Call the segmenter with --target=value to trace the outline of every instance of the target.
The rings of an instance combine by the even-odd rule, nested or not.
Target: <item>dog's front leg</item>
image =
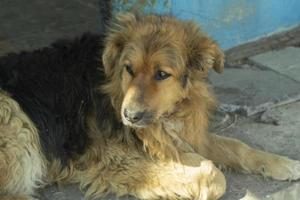
[[[78,171],[74,181],[79,183],[88,196],[96,197],[101,196],[109,192],[113,192],[120,196],[128,194],[135,196],[140,199],[190,199],[211,200],[218,199],[225,191],[226,184],[224,176],[219,169],[216,168],[211,161],[205,161],[197,154],[190,153],[183,157],[188,162],[192,162],[191,166],[170,161],[164,161],[151,158],[145,154],[134,149],[130,149],[124,146],[111,144],[106,148],[106,152],[102,160],[97,163],[90,165],[86,170]]]
[[[150,170],[146,169],[143,173],[150,175],[143,180],[143,184],[134,185],[135,191],[133,194],[135,196],[142,199],[188,199],[211,200],[215,200],[220,198],[224,194],[226,186],[225,178],[223,174],[216,168],[212,162],[207,160],[201,162],[200,166],[196,167],[183,165],[176,163],[157,163],[154,165],[150,163],[147,164],[153,165]]]
[[[211,135],[210,143],[209,148],[210,148],[208,158],[213,160],[216,163],[227,166],[237,169],[243,170],[249,173],[261,174],[264,176],[279,180],[295,180],[300,179],[300,162],[298,161],[289,159],[289,158],[262,151],[252,148],[238,140],[219,136],[215,135]]]

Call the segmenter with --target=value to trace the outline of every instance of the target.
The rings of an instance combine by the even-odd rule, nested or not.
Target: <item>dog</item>
[[[12,54],[0,59],[0,200],[28,200],[34,198],[36,188],[53,183],[65,184],[76,183],[87,197],[94,198],[113,193],[119,196],[132,195],[140,199],[218,199],[225,193],[226,187],[225,177],[217,166],[223,166],[280,180],[296,180],[300,178],[300,162],[252,148],[238,140],[223,137],[209,133],[208,128],[211,112],[216,108],[216,100],[210,87],[205,80],[210,69],[222,73],[225,54],[212,39],[202,32],[197,24],[191,21],[183,21],[170,16],[124,13],[118,15],[110,24],[106,33],[98,35],[88,34],[74,40],[61,40],[46,48],[28,53]]]

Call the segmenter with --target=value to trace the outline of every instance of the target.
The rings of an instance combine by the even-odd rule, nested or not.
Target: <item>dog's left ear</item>
[[[187,59],[188,57],[187,63],[188,67],[196,68],[197,69],[201,70],[205,73],[207,74],[208,70],[212,67],[216,72],[221,73],[223,72],[224,64],[224,54],[216,42],[215,42],[210,38],[203,33],[201,31],[198,25],[192,22],[187,24],[188,28],[187,32],[188,36],[187,48],[188,52]]]
[[[111,22],[110,26],[108,29],[107,36],[105,39],[104,46],[104,50],[102,56],[102,60],[104,67],[105,74],[109,77],[112,76],[113,72],[116,72],[115,67],[118,63],[122,51],[126,43],[129,39],[132,34],[132,30],[134,30],[134,27],[138,19],[137,14],[127,13],[122,13],[118,15],[117,15],[115,19]]]

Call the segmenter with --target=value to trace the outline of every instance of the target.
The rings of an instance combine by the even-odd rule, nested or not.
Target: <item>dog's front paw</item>
[[[294,160],[292,160],[288,159],[287,164],[287,170],[285,176],[285,180],[296,180],[300,179],[300,161]]]
[[[284,157],[279,157],[273,164],[266,168],[265,169],[265,175],[273,178],[277,180],[290,180],[288,181],[296,180],[300,179],[300,161],[294,160],[289,159]]]
[[[204,200],[219,199],[225,192],[226,186],[226,182],[225,178],[223,174],[212,162],[207,160],[208,161],[202,161],[199,169],[199,173],[200,175],[198,181],[200,188],[200,193],[198,197],[199,200]]]

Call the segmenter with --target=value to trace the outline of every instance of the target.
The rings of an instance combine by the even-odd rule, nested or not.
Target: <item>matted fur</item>
[[[60,41],[47,48],[30,53],[12,54],[0,60],[0,139],[0,200],[31,199],[35,188],[47,183],[77,183],[87,197],[100,197],[112,192],[120,196],[129,194],[141,199],[218,199],[224,194],[226,187],[225,177],[214,164],[218,164],[252,173],[257,173],[280,180],[295,180],[300,178],[300,162],[283,157],[253,149],[240,141],[210,134],[207,130],[211,111],[216,107],[216,101],[210,88],[205,79],[209,70],[213,69],[221,73],[223,69],[224,55],[216,43],[201,31],[197,24],[189,21],[181,21],[169,16],[126,14],[119,15],[110,25],[106,37],[87,34],[72,41]],[[102,54],[102,62],[98,58]]]
[[[0,157],[1,161],[0,166],[0,194],[11,193],[16,195],[23,194],[29,195],[33,194],[33,190],[43,184],[43,179],[46,172],[46,160],[42,154],[38,136],[37,129],[15,101],[5,94],[0,92]]]

